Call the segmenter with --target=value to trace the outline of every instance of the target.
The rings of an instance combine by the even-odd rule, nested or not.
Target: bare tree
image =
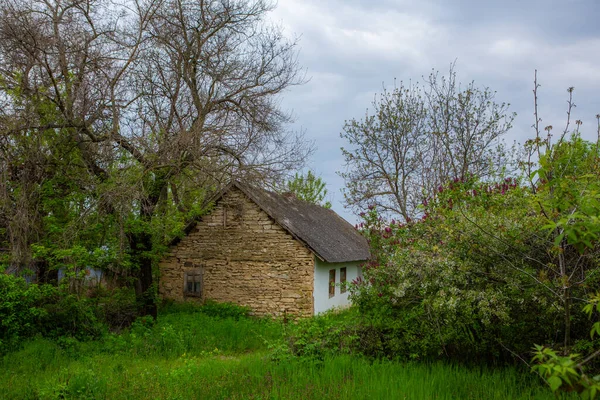
[[[385,91],[373,103],[373,114],[368,113],[363,120],[352,120],[345,123],[343,136],[349,143],[350,149],[341,148],[349,170],[341,174],[346,181],[345,198],[348,205],[356,209],[363,209],[375,201],[383,212],[398,214],[406,218],[413,216],[421,198],[420,185],[424,167],[423,162],[428,151],[427,114],[421,91],[418,86],[404,87],[402,83],[391,92]]]
[[[289,169],[301,166],[312,149],[299,135],[286,133],[284,128],[291,117],[279,108],[278,97],[286,88],[304,82],[296,58],[296,42],[285,39],[281,31],[263,20],[274,5],[262,0],[128,0],[117,3],[107,0],[7,0],[0,5],[0,99],[5,105],[0,113],[3,159],[14,164],[13,150],[23,139],[51,133],[64,145],[60,156],[54,140],[41,145],[47,157],[74,156],[80,172],[89,176],[80,188],[90,196],[87,203],[109,215],[120,215],[120,220],[138,221],[145,229],[121,229],[126,246],[138,270],[138,296],[148,299],[152,281],[152,255],[154,244],[151,220],[160,218],[166,204],[174,204],[182,211],[186,211],[185,193],[199,183],[207,189],[221,181],[239,176],[264,182],[279,180]],[[35,186],[43,184],[45,177],[32,180]],[[15,190],[8,190],[3,198],[14,197]],[[147,312],[154,308],[149,300]]]
[[[448,77],[440,77],[438,73],[431,73],[423,86],[411,83],[405,86],[402,82],[391,91],[384,90],[372,103],[373,110],[360,120],[353,119],[345,123],[341,137],[348,141],[350,147],[341,149],[346,162],[346,170],[339,173],[346,182],[345,197],[346,205],[357,212],[371,205],[377,205],[382,212],[409,220],[417,215],[420,204],[433,194],[439,186],[451,179],[476,175],[484,178],[500,172],[511,162],[501,138],[511,127],[514,114],[508,114],[508,105],[495,103],[494,93],[487,89],[478,89],[472,82],[463,90],[457,82],[453,64]]]

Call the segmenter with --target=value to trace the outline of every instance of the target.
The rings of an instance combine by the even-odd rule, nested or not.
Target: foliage
[[[438,188],[435,195],[424,202],[422,218],[416,221],[386,223],[374,207],[363,215],[364,219],[359,228],[370,238],[373,258],[363,269],[365,280],[354,282],[351,292],[353,300],[363,313],[381,321],[400,321],[408,315],[420,315],[411,322],[411,327],[393,332],[394,322],[387,322],[392,337],[412,342],[416,349],[412,354],[404,348],[404,357],[445,357],[495,360],[515,354],[521,357],[526,354],[534,343],[555,343],[557,333],[564,334],[568,328],[561,317],[565,312],[561,290],[565,282],[564,277],[555,269],[557,253],[553,250],[555,240],[548,232],[543,215],[539,212],[537,195],[511,177],[496,183],[482,182],[472,177],[468,179],[458,179]],[[569,250],[579,261],[581,284],[571,286],[572,298],[583,298],[588,290],[598,287],[597,264],[597,247],[582,254]],[[586,336],[579,322],[585,319],[582,313],[571,313],[570,319],[576,327],[572,332],[580,340]],[[412,337],[402,336],[413,330]]]
[[[135,293],[129,288],[117,288],[108,290],[102,287],[94,289],[86,294],[90,301],[99,311],[102,317],[103,323],[112,331],[120,331],[125,328],[129,327],[136,318],[138,314],[138,305],[136,301]]]
[[[382,301],[363,303],[348,310],[335,310],[320,314],[310,319],[296,321],[286,327],[285,341],[272,346],[272,360],[279,361],[297,358],[313,362],[342,354],[359,355],[370,359],[411,360],[424,359],[432,353],[422,351],[425,344],[423,334],[428,327],[422,323],[425,315],[418,310],[411,310],[396,316],[388,310],[382,310]],[[363,307],[380,307],[377,311],[365,313]],[[431,343],[431,352],[436,351],[436,343]],[[363,296],[359,300],[368,301],[368,296]]]
[[[285,188],[288,192],[292,193],[298,198],[310,203],[321,205],[325,208],[331,208],[331,204],[329,201],[325,201],[327,194],[326,184],[323,182],[321,177],[316,177],[313,172],[309,170],[305,176],[298,173],[295,174],[294,178],[288,181]]]
[[[268,344],[283,340],[285,328],[289,333],[290,325],[285,326],[279,321],[249,318],[214,318],[201,313],[201,307],[183,309],[179,304],[168,310],[162,309],[156,321],[152,318],[140,318],[130,329],[119,334],[110,334],[96,341],[80,342],[75,339],[61,342],[39,338],[24,344],[22,348],[0,357],[0,383],[5,397],[13,399],[53,399],[76,398],[105,399],[194,399],[244,399],[248,398],[329,399],[381,398],[442,399],[468,398],[475,399],[547,399],[551,393],[533,377],[515,368],[473,368],[441,363],[403,363],[385,360],[372,360],[353,355],[325,355],[321,358],[291,357],[284,362],[271,362],[267,356]],[[337,324],[334,319],[346,320],[351,315],[343,314],[325,316],[329,321],[324,325]]]
[[[288,87],[303,83],[296,60],[296,42],[290,41],[265,18],[274,5],[260,0],[198,2],[162,0],[112,2],[103,0],[63,1],[9,0],[0,2],[0,247],[10,250],[1,262],[13,272],[39,271],[43,282],[45,272],[64,268],[75,275],[85,267],[100,267],[120,277],[121,281],[135,288],[141,313],[156,315],[155,266],[169,240],[183,229],[183,225],[206,210],[205,200],[228,179],[241,179],[270,184],[279,183],[289,170],[301,168],[312,149],[299,135],[287,133],[284,127],[291,118],[279,108],[278,96]]]
[[[28,286],[23,278],[16,278],[9,275],[0,274],[0,352],[13,346],[25,337],[32,336],[36,331],[37,326],[36,321],[45,316],[45,310],[40,307],[39,300],[46,297],[37,285]]]
[[[540,128],[541,119],[538,114],[538,90],[537,73],[534,81],[535,127],[536,137],[526,142],[525,148],[529,157],[521,163],[528,179],[533,194],[535,209],[543,218],[542,224],[549,236],[551,243],[547,246],[552,256],[552,263],[548,265],[550,272],[562,282],[553,293],[561,302],[564,323],[563,348],[566,353],[572,344],[571,335],[571,327],[572,323],[571,310],[573,303],[585,298],[574,293],[583,289],[591,288],[587,295],[597,290],[593,283],[597,283],[596,265],[597,267],[600,236],[600,138],[600,115],[596,116],[597,122],[597,141],[593,143],[582,140],[580,134],[581,120],[575,120],[576,129],[570,132],[572,110],[575,106],[573,99],[574,88],[570,87],[567,91],[569,95],[566,126],[554,144],[551,125],[545,127],[546,134],[543,138]],[[537,156],[537,163],[533,162]]]
[[[311,318],[294,321],[285,326],[285,334],[281,341],[271,345],[271,359],[278,362],[287,361],[295,357],[309,361],[322,361],[327,357],[342,354],[350,354],[359,353],[359,339],[355,311],[343,311],[331,310]]]
[[[536,125],[537,136],[525,144],[527,159],[520,161],[524,172],[520,178],[482,179],[476,174],[461,175],[438,186],[419,206],[419,218],[407,219],[400,211],[396,214],[403,222],[385,220],[387,209],[372,204],[359,227],[368,238],[372,248],[372,260],[363,268],[365,280],[354,282],[351,292],[353,299],[363,314],[381,322],[391,334],[387,341],[397,338],[412,340],[418,356],[497,361],[514,357],[523,360],[535,342],[549,345],[562,344],[562,357],[550,350],[538,355],[550,364],[550,358],[561,368],[571,368],[575,357],[565,356],[574,342],[579,350],[595,346],[587,336],[586,317],[577,304],[600,288],[598,269],[600,258],[600,192],[599,143],[586,142],[580,135],[581,121],[577,121],[575,131],[569,131],[569,122],[557,141],[552,142],[551,127],[546,127],[547,137],[542,138]],[[393,324],[409,315],[420,315],[420,319],[409,323],[417,334],[410,338],[403,336],[406,331],[394,331]],[[570,97],[568,115],[570,119],[572,101]],[[403,357],[411,356],[404,348]],[[536,81],[536,115],[537,119],[537,85]]]
[[[586,374],[587,370],[586,365],[600,354],[600,349],[584,357],[576,353],[570,353],[563,356],[559,355],[552,348],[539,345],[535,345],[533,361],[537,364],[531,368],[545,379],[553,392],[557,392],[559,389],[565,391],[575,391],[581,394],[582,398],[587,399],[595,399],[600,393],[600,375],[591,377]],[[583,308],[584,312],[591,318],[596,313],[600,312],[600,294],[596,294],[591,299]],[[590,334],[592,340],[596,335],[600,335],[600,322],[595,322],[592,326]]]
[[[507,104],[495,102],[495,93],[488,88],[480,89],[472,82],[462,89],[456,79],[456,73],[452,64],[448,77],[440,77],[438,73],[431,73],[423,86],[412,82],[406,85],[401,82],[390,91],[385,90],[372,102],[372,108],[363,119],[353,119],[345,123],[341,136],[349,145],[341,149],[348,169],[340,173],[346,184],[344,194],[347,205],[356,211],[364,210],[369,205],[377,205],[381,214],[406,221],[419,215],[421,202],[426,198],[433,195],[437,187],[456,177],[465,178],[472,174],[483,178],[494,177],[510,166],[511,157],[501,140],[503,135],[510,129],[514,115],[509,113]]]
[[[47,284],[29,284],[22,278],[0,273],[0,353],[19,346],[25,339],[38,335],[50,338],[72,338],[79,341],[99,338],[109,329],[119,330],[129,325],[137,313],[134,293],[128,289],[119,289],[112,291],[101,290],[86,296],[77,296],[66,289]]]

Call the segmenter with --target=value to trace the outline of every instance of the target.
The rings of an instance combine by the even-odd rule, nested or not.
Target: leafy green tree
[[[413,345],[406,357],[412,354],[416,357],[496,358],[500,355],[526,357],[534,343],[551,343],[570,328],[573,338],[580,340],[588,337],[583,323],[585,316],[580,312],[570,312],[571,324],[566,325],[563,317],[565,313],[563,291],[565,280],[558,269],[552,236],[544,226],[545,218],[536,210],[535,199],[528,187],[513,179],[507,178],[497,183],[481,182],[474,179],[452,181],[443,187],[428,201],[422,218],[408,223],[388,222],[379,216],[376,207],[366,213],[360,227],[371,241],[373,258],[363,269],[365,280],[355,285],[352,291],[355,302],[364,313],[379,321],[391,343],[411,341]],[[576,278],[571,281],[571,299],[581,299],[600,287],[600,277],[597,273],[600,248],[597,244],[583,255],[571,248],[567,249],[569,260],[578,260]],[[405,327],[395,326],[396,321],[403,321]],[[399,345],[399,352],[408,352]]]
[[[537,250],[526,246],[537,241],[539,218],[528,213],[526,190],[511,180],[493,184],[458,179],[440,188],[434,198],[429,199],[422,218],[405,223],[394,221],[387,223],[379,217],[376,207],[366,213],[362,228],[374,246],[376,258],[363,268],[366,286],[358,285],[355,294],[357,304],[362,305],[365,313],[382,310],[384,320],[402,320],[404,315],[414,315],[411,323],[419,326],[418,338],[406,338],[401,328],[396,341],[411,340],[415,345],[411,352],[417,357],[443,356],[461,358],[491,357],[504,351],[500,343],[521,355],[527,353],[533,343],[524,341],[523,335],[529,335],[531,340],[547,338],[557,327],[554,314],[542,312],[552,299],[541,287],[533,285],[528,274],[536,275],[525,256],[537,255]],[[528,332],[543,319],[542,329]],[[495,238],[485,234],[486,229],[493,230]]]
[[[545,127],[546,136],[542,135],[537,107],[539,86],[536,73],[534,84],[535,114],[535,138],[526,142],[525,146],[528,153],[528,160],[523,162],[532,193],[534,207],[543,219],[542,225],[549,236],[550,243],[548,247],[552,259],[549,265],[552,273],[559,282],[555,294],[560,298],[564,324],[563,349],[566,353],[571,345],[572,305],[588,296],[573,295],[575,289],[589,287],[589,280],[597,277],[595,271],[600,231],[600,116],[597,116],[598,124],[597,141],[593,143],[582,140],[580,136],[581,120],[575,121],[575,130],[570,132],[574,88],[567,89],[569,96],[567,114],[568,118],[564,129],[553,144],[552,139],[552,126]],[[538,160],[537,164],[532,161],[535,156]]]
[[[96,248],[107,248],[111,258],[134,280],[143,313],[155,313],[155,273],[153,269],[168,236],[181,229],[184,219],[202,211],[202,199],[212,190],[231,178],[270,182],[280,181],[288,170],[301,168],[310,150],[300,136],[286,133],[283,128],[290,117],[279,108],[276,98],[289,86],[303,83],[296,60],[296,42],[286,40],[277,28],[267,23],[264,17],[274,6],[261,0],[200,2],[191,0],[128,0],[118,4],[105,0],[8,0],[0,3],[0,162],[4,180],[0,196],[0,219],[10,251],[9,264],[19,270],[35,263],[82,265],[80,246],[92,254]]]
[[[325,200],[327,195],[326,185],[323,181],[321,177],[316,177],[313,172],[309,170],[306,175],[303,175],[296,173],[293,179],[289,180],[286,185],[285,190],[294,194],[300,199],[311,203],[320,205],[326,208],[331,208],[331,203]]]

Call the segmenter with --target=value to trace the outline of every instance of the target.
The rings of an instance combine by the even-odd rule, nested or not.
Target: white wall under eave
[[[314,298],[314,313],[315,315],[336,307],[344,307],[349,306],[351,302],[348,297],[349,291],[341,294],[340,281],[340,269],[346,266],[346,281],[351,282],[359,276],[360,272],[360,266],[363,262],[362,261],[335,263],[330,263],[319,260],[315,255],[314,286],[313,294]],[[336,278],[335,295],[329,299],[329,272],[332,268],[336,270]]]

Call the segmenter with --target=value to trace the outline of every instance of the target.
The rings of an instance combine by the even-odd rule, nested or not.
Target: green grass
[[[179,311],[160,315],[157,325],[152,326],[139,322],[128,332],[118,335],[110,335],[99,341],[83,343],[66,339],[55,341],[36,339],[26,343],[22,349],[5,355],[0,361],[0,398],[13,399],[391,399],[552,399],[553,395],[533,374],[513,368],[491,369],[476,369],[437,363],[401,363],[389,361],[372,361],[354,356],[336,356],[320,361],[293,358],[278,362],[271,361],[268,344],[282,337],[283,327],[277,322],[244,318],[219,318],[196,312]]]

